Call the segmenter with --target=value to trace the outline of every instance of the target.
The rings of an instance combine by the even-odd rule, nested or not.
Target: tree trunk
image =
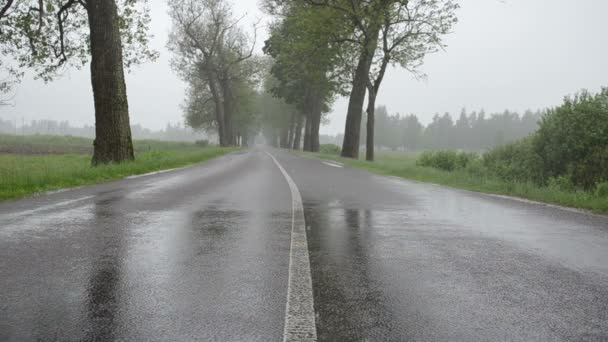
[[[288,136],[289,132],[288,128],[286,127],[281,129],[280,139],[280,143],[279,144],[280,148],[289,148]]]
[[[289,125],[289,129],[287,143],[288,148],[291,148],[293,145],[293,141],[295,136],[296,116],[297,115],[295,111],[291,116],[290,118]]]
[[[376,94],[374,90],[369,90],[369,95],[367,111],[367,124],[366,147],[366,161],[374,161],[374,148],[375,148],[374,144],[375,114],[375,110]]]
[[[363,106],[369,78],[369,74],[374,54],[378,44],[379,27],[372,27],[369,32],[369,39],[367,39],[361,52],[352,85],[352,90],[350,95],[345,128],[343,145],[341,155],[342,157],[358,159],[360,141],[359,143],[361,121]]]
[[[216,118],[217,123],[218,127],[218,131],[219,143],[221,147],[229,146],[229,143],[226,138],[226,131],[224,115],[224,107],[221,94],[220,93],[218,85],[214,79],[210,79],[208,83],[214,101]],[[212,75],[213,71],[209,71],[212,73],[209,75]]]
[[[231,86],[228,80],[224,80],[222,83],[223,96],[224,114],[224,124],[225,128],[226,140],[227,145],[232,146],[236,145],[234,128],[232,119],[233,103],[233,99]]]
[[[96,0],[87,2],[88,19],[90,28],[91,70],[91,78],[94,98],[96,134],[92,164],[96,165],[134,160],[134,155],[129,118],[128,102],[124,77],[122,47],[120,33],[119,22],[115,0]]]
[[[300,149],[300,142],[302,133],[303,117],[299,112],[297,115],[296,121],[296,125],[294,138],[292,147],[295,151]]]
[[[304,143],[303,150],[306,151],[312,151],[311,144],[311,138],[312,120],[311,116],[312,116],[310,112],[307,112],[306,117],[305,131],[304,138]]]
[[[322,114],[321,99],[316,97],[313,101],[312,109],[312,119],[310,137],[311,135],[310,142],[311,152],[319,152],[320,148],[319,134],[321,118]]]
[[[368,83],[368,91],[369,95],[368,99],[367,118],[366,150],[366,161],[374,161],[375,137],[375,105],[378,93],[386,71],[390,58],[390,52],[386,50],[386,43],[383,49],[384,54],[380,69],[379,70],[376,79]]]

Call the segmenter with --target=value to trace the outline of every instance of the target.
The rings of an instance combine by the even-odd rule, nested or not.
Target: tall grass
[[[234,151],[234,149],[212,147],[181,150],[157,150],[137,154],[137,161],[96,167],[91,167],[91,157],[87,155],[58,155],[36,156],[12,155],[0,155],[0,200],[19,198],[32,194],[64,188],[99,183],[123,178],[127,176],[147,173],[165,169],[175,168],[204,161]]]
[[[488,174],[482,169],[458,169],[451,171],[446,171],[431,167],[424,167],[416,164],[417,154],[400,154],[396,153],[386,154],[379,154],[375,162],[371,162],[341,158],[335,155],[321,154],[307,154],[307,155],[341,162],[349,166],[363,169],[374,173],[399,177],[418,181],[431,183],[480,192],[514,196],[537,201],[590,210],[599,213],[608,213],[608,197],[600,194],[578,190],[567,191],[556,186],[539,186],[531,182],[509,182]]]

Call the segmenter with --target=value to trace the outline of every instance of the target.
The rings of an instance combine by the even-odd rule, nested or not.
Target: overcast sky
[[[428,76],[426,80],[420,81],[414,79],[405,71],[393,69],[389,71],[380,91],[377,103],[386,105],[390,113],[415,113],[425,123],[429,122],[435,113],[450,112],[456,116],[464,106],[469,110],[484,109],[488,112],[511,110],[539,109],[559,104],[562,98],[583,88],[596,91],[602,86],[608,86],[608,43],[605,16],[608,11],[608,0],[462,0],[458,16],[460,21],[446,40],[448,47],[445,51],[427,57],[423,70]],[[165,0],[152,0],[152,31],[155,36],[153,46],[162,54],[158,61],[140,66],[130,72],[127,81],[132,123],[155,129],[163,128],[168,122],[183,122],[180,105],[183,101],[185,85],[173,74],[169,64],[170,54],[165,47],[170,24]],[[59,80],[49,84],[27,79],[19,86],[14,107],[0,108],[0,117],[17,121],[39,119],[69,120],[73,125],[94,124],[94,116],[91,88],[88,69],[70,70]],[[339,98],[334,105],[330,123],[322,128],[322,133],[339,133],[343,131],[347,100]],[[247,13],[250,23],[263,16],[257,8],[257,0],[235,0],[236,13]],[[266,36],[264,31],[259,44]]]

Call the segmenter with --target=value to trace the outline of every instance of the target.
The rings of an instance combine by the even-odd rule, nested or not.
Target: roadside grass
[[[354,160],[340,157],[335,155],[314,153],[301,153],[306,156],[329,160],[338,161],[348,166],[363,169],[376,174],[394,176],[417,181],[438,184],[456,188],[479,192],[512,196],[547,203],[588,210],[597,213],[608,214],[608,197],[599,196],[594,193],[581,191],[567,191],[547,186],[543,187],[530,183],[524,183],[508,182],[486,174],[481,171],[473,172],[466,170],[445,171],[428,167],[416,166],[417,154],[397,153],[378,153],[375,163],[362,160]]]
[[[69,136],[34,135],[27,136],[0,134],[0,153],[41,155],[42,154],[91,154],[93,150],[93,140],[88,138]],[[200,150],[200,146],[186,142],[172,142],[152,140],[134,140],[134,148],[136,152],[177,150],[182,151],[193,151]]]
[[[15,199],[38,193],[66,188],[99,183],[121,179],[128,176],[141,174],[180,167],[205,161],[237,150],[236,148],[198,147],[193,144],[186,144],[189,147],[179,148],[178,144],[166,149],[161,148],[144,152],[137,153],[136,160],[132,162],[95,167],[91,167],[91,157],[87,154],[41,155],[28,155],[0,154],[0,200]],[[169,146],[162,142],[158,142],[160,146]]]

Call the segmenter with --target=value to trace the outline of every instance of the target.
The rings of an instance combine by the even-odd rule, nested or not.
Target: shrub
[[[549,188],[557,190],[571,192],[575,190],[575,187],[570,177],[565,175],[561,175],[563,176],[553,177],[549,178],[548,183]]]
[[[605,182],[601,182],[596,185],[596,190],[595,192],[596,196],[601,197],[608,197],[608,182],[604,181]]]
[[[534,137],[532,136],[513,143],[495,148],[484,154],[482,160],[484,168],[491,174],[500,178],[506,181],[525,182],[530,181],[539,184],[544,184],[545,180],[543,176],[542,161],[541,157],[535,152],[533,141]]]
[[[470,153],[451,151],[428,151],[421,154],[417,160],[415,165],[426,167],[431,167],[447,171],[453,171],[457,169],[465,169],[469,164],[478,159],[478,155],[474,153]]]
[[[320,145],[320,153],[325,154],[336,155],[340,155],[341,151],[341,148],[338,146],[334,144],[324,144]]]
[[[571,98],[566,98],[561,106],[548,111],[540,122],[540,128],[534,139],[534,148],[536,152],[542,159],[542,167],[544,175],[548,178],[569,174],[574,185],[583,187],[588,190],[594,188],[597,183],[608,178],[608,88],[603,88],[599,94],[594,94],[584,91]]]

